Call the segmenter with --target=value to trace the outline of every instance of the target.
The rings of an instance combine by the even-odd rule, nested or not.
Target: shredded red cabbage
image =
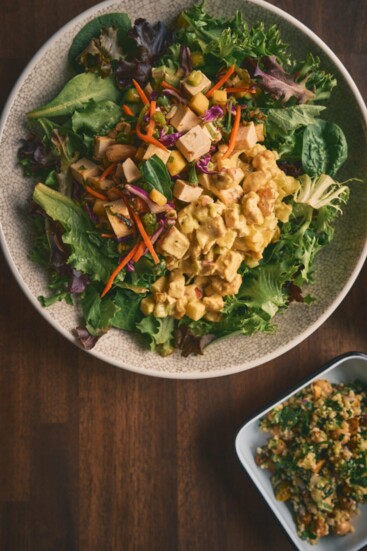
[[[188,104],[188,100],[182,96],[177,92],[174,90],[170,89],[166,88],[168,89],[164,89],[162,92],[163,95],[170,96],[174,97],[183,104],[187,105]]]
[[[211,156],[212,155],[208,154],[198,160],[196,164],[197,169],[206,174],[216,174],[219,172],[215,171],[211,171],[208,169],[208,165],[211,160]]]
[[[170,134],[165,134],[163,128],[159,139],[162,144],[167,147],[173,147],[178,139],[185,133],[181,132],[178,132]]]
[[[159,213],[174,208],[173,204],[169,202],[162,206],[160,206],[155,203],[149,198],[149,194],[146,191],[139,187],[131,184],[126,184],[125,189],[134,195],[142,199],[146,203],[152,213]]]
[[[207,122],[211,122],[223,117],[224,113],[223,108],[218,105],[214,105],[206,111],[202,117],[201,117],[203,121]]]

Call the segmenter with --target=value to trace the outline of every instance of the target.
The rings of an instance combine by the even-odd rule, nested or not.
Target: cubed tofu
[[[187,162],[180,152],[178,150],[175,150],[171,151],[170,156],[167,162],[167,168],[171,176],[176,176],[181,172],[183,171],[187,164]]]
[[[89,178],[97,176],[100,174],[100,167],[96,164],[86,158],[82,158],[77,161],[70,166],[72,177],[78,182],[83,185],[86,181]]]
[[[128,183],[131,183],[135,181],[141,177],[141,173],[137,166],[131,158],[127,158],[122,164],[122,170],[125,178]]]
[[[207,134],[200,125],[194,127],[180,138],[176,142],[177,147],[187,160],[189,162],[197,160],[202,156],[209,152],[211,145],[211,140]]]
[[[171,154],[171,151],[167,150],[163,150],[163,149],[153,144],[149,144],[149,145],[143,156],[143,160],[147,160],[151,158],[154,155],[161,159],[164,164],[167,164],[167,162]]]
[[[102,160],[108,147],[115,143],[115,139],[105,136],[97,136],[94,141],[93,148],[93,152],[94,158],[98,160]]]
[[[224,305],[224,301],[221,295],[217,294],[213,294],[212,296],[208,297],[204,297],[202,302],[205,306],[207,311],[210,312],[217,312],[223,309]]]
[[[235,141],[235,145],[234,150],[247,150],[252,149],[258,140],[256,128],[253,122],[248,123],[250,124],[244,125],[240,125],[237,134]]]
[[[227,189],[234,188],[239,185],[242,181],[245,175],[244,171],[239,167],[233,168],[224,169],[218,174],[216,178],[212,180],[212,185],[219,189]]]
[[[173,225],[160,239],[158,242],[158,246],[162,254],[166,254],[173,257],[177,259],[181,259],[185,254],[190,246],[190,242],[188,238]]]
[[[202,302],[193,300],[193,301],[188,302],[186,309],[186,315],[191,319],[195,321],[196,321],[202,318],[205,314],[206,310],[205,306]]]
[[[239,185],[233,188],[220,190],[212,188],[212,192],[228,207],[239,201],[244,194],[242,187]]]
[[[171,118],[170,123],[177,131],[182,132],[186,132],[201,122],[200,118],[187,106],[180,103],[173,117]]]
[[[192,97],[201,92],[206,93],[204,92],[208,91],[211,86],[211,82],[207,77],[205,74],[200,71],[197,71],[202,74],[202,78],[200,83],[199,84],[195,86],[191,85],[187,82],[187,78],[182,81],[182,85],[186,93],[191,97]]]
[[[203,191],[202,187],[196,186],[196,187],[185,181],[180,179],[177,179],[174,186],[173,191],[173,195],[178,199],[184,202],[190,203],[191,202],[196,201]]]
[[[198,115],[202,115],[208,110],[209,106],[209,100],[201,91],[191,98],[191,99],[189,103],[189,107]]]
[[[216,262],[217,268],[217,272],[221,277],[227,281],[231,282],[235,277],[240,266],[243,260],[243,256],[238,252],[228,250],[227,252],[219,256]]]
[[[219,247],[224,247],[228,249],[231,249],[235,240],[237,236],[236,232],[234,230],[228,229],[224,235],[216,240],[217,245],[221,246]]]
[[[122,199],[118,199],[118,200],[105,204],[105,208],[108,219],[115,234],[119,238],[124,237],[133,233],[133,226],[129,216],[129,212],[124,201]]]
[[[265,140],[264,125],[263,123],[258,123],[260,124],[256,124],[255,127],[257,137],[257,141],[260,142],[264,141]]]
[[[151,286],[152,293],[153,292],[164,292],[166,288],[167,280],[168,279],[164,276],[162,276],[156,280]]]
[[[219,277],[213,277],[211,280],[211,285],[206,289],[206,293],[211,296],[216,294],[220,294],[222,296],[234,295],[238,293],[240,287],[242,282],[242,278],[240,274],[236,274],[232,281],[229,282]]]
[[[154,310],[155,306],[155,302],[153,298],[154,297],[146,297],[141,300],[140,304],[140,308],[143,314],[146,316],[150,315]]]
[[[196,230],[196,238],[199,245],[202,250],[203,254],[207,254],[211,248],[215,245],[217,239],[223,236],[226,232],[225,225],[222,216],[217,216],[219,217],[209,219]]]

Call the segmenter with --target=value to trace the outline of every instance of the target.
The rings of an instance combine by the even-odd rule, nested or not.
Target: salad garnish
[[[310,53],[305,60],[295,60],[276,26],[249,25],[239,11],[230,19],[211,16],[201,2],[181,12],[171,29],[160,22],[152,24],[141,18],[132,24],[127,14],[116,13],[99,16],[80,30],[70,47],[69,62],[75,73],[55,98],[27,113],[28,137],[24,139],[17,155],[25,175],[37,181],[33,192],[35,241],[32,258],[50,270],[50,295],[39,299],[46,306],[61,300],[80,304],[83,318],[74,332],[82,346],[90,350],[111,327],[131,332],[141,337],[151,349],[165,356],[180,348],[183,355],[202,353],[205,346],[216,339],[232,335],[275,331],[273,317],[295,300],[309,304],[314,300],[304,287],[313,281],[315,255],[332,240],[335,220],[349,196],[349,187],[335,178],[347,157],[347,142],[341,127],[327,119],[327,102],[337,82],[333,76],[322,70],[320,59]]]

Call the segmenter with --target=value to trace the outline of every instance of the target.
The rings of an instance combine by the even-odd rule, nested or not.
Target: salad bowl
[[[340,61],[319,38],[302,24],[281,10],[261,0],[228,0],[224,15],[222,2],[214,0],[210,2],[210,12],[216,16],[234,14],[236,10],[241,10],[250,25],[262,20],[266,27],[275,24],[279,26],[283,40],[290,46],[293,57],[303,59],[309,52],[320,57],[322,68],[336,76],[338,83],[328,104],[328,117],[344,129],[349,148],[349,157],[338,175],[340,181],[352,178],[350,199],[335,227],[335,236],[330,245],[321,251],[316,260],[315,280],[309,292],[317,299],[310,306],[293,302],[284,314],[275,317],[276,330],[271,334],[259,333],[249,336],[238,335],[215,341],[206,348],[203,355],[183,357],[178,352],[166,357],[161,357],[143,347],[137,339],[125,332],[112,330],[102,337],[89,353],[110,364],[143,374],[172,378],[206,378],[226,375],[252,368],[277,357],[303,341],[327,319],[347,294],[361,269],[367,254],[367,220],[364,214],[367,207],[367,189],[362,180],[367,172],[367,112],[362,98],[354,82]],[[41,306],[37,297],[45,293],[47,286],[45,273],[28,258],[31,247],[28,214],[31,203],[32,186],[24,177],[17,161],[17,150],[25,132],[24,121],[26,113],[50,100],[70,77],[67,61],[69,47],[78,31],[92,19],[107,13],[126,12],[132,21],[141,16],[152,22],[160,20],[171,23],[181,10],[193,4],[186,0],[168,10],[165,1],[142,0],[138,2],[112,0],[97,5],[76,17],[53,36],[34,57],[19,79],[6,105],[1,119],[0,142],[0,156],[2,191],[0,199],[1,243],[10,266],[19,284],[38,311],[67,339],[76,342],[73,331],[79,322],[80,314],[77,309],[63,302],[57,302],[46,309]],[[5,185],[7,181],[12,181],[12,186]]]

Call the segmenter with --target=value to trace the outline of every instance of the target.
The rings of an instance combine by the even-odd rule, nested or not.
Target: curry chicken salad
[[[68,56],[74,75],[55,98],[27,114],[28,135],[17,153],[25,174],[35,179],[33,216],[36,236],[32,258],[47,267],[50,273],[50,296],[39,297],[45,307],[61,299],[80,306],[81,324],[74,330],[82,345],[90,349],[110,327],[131,331],[145,339],[150,348],[165,356],[179,347],[184,355],[201,352],[206,344],[219,337],[275,330],[271,319],[294,300],[311,304],[313,298],[303,292],[303,286],[313,281],[314,257],[333,238],[333,223],[349,196],[349,188],[334,178],[347,156],[347,143],[342,130],[337,124],[321,117],[337,80],[320,68],[320,60],[311,54],[303,61],[294,60],[275,25],[266,29],[262,23],[250,27],[239,11],[232,19],[214,18],[200,4],[183,11],[172,28],[138,19],[132,25],[127,14],[107,14],[89,22],[75,37]]]
[[[293,510],[299,536],[312,544],[317,543],[320,538],[332,534],[343,536],[353,531],[352,517],[358,513],[358,506],[367,500],[367,388],[358,381],[352,384],[334,384],[320,378],[283,403],[277,406],[261,420],[260,427],[264,431],[272,434],[265,445],[257,450],[256,462],[261,468],[270,470],[275,496],[278,500],[289,502]]]

